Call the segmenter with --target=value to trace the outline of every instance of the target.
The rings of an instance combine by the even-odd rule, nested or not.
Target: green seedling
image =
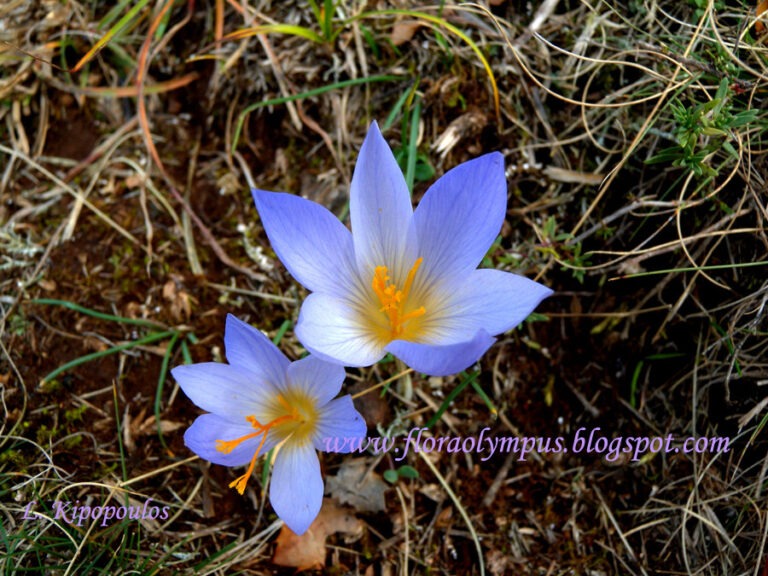
[[[419,477],[418,471],[414,468],[408,465],[403,465],[396,469],[388,469],[383,474],[383,478],[389,483],[394,485],[401,479],[415,479]]]

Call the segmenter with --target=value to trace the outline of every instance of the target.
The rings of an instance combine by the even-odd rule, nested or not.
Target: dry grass
[[[409,383],[356,398],[374,434],[400,435],[427,422],[457,385],[467,385],[436,423],[435,435],[475,435],[488,426],[494,435],[573,438],[578,429],[599,427],[605,436],[729,437],[729,453],[661,454],[612,462],[593,454],[533,454],[527,459],[454,454],[408,458],[419,478],[402,478],[386,493],[386,511],[350,510],[363,524],[354,537],[329,538],[325,571],[334,574],[720,574],[762,576],[768,571],[765,424],[768,419],[768,239],[766,221],[768,46],[753,3],[742,1],[504,1],[486,5],[339,2],[326,29],[306,2],[236,1],[182,4],[159,0],[111,11],[112,3],[7,2],[0,10],[0,462],[4,572],[52,574],[294,573],[271,563],[280,523],[263,497],[261,474],[243,499],[227,488],[233,471],[192,458],[181,437],[198,412],[165,374],[169,365],[223,358],[223,318],[229,311],[267,331],[293,359],[303,352],[290,329],[304,294],[274,257],[251,203],[248,184],[312,197],[344,218],[353,163],[370,120],[391,121],[386,138],[438,172],[487,151],[502,150],[507,158],[510,196],[508,219],[485,265],[518,271],[557,290],[533,319],[501,339],[486,356],[472,386],[461,376],[437,380],[410,374]],[[168,519],[68,525],[50,508],[57,499],[92,505],[142,504],[149,498],[170,510]],[[399,374],[393,362],[348,372],[350,392],[358,393]],[[388,456],[360,457],[375,478],[401,465]],[[325,477],[337,476],[347,457],[324,455]],[[49,373],[88,353],[93,359],[46,379]],[[414,197],[429,185],[417,169]],[[23,519],[28,502],[34,502],[34,519]],[[82,307],[41,303],[48,298]]]

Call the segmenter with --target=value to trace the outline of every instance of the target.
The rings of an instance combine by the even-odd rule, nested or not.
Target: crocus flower
[[[431,186],[414,212],[405,179],[377,125],[373,123],[360,151],[351,185],[350,202],[351,232],[326,208],[295,195],[251,190],[265,230],[277,255],[295,279],[312,292],[302,304],[295,332],[302,344],[317,357],[349,366],[361,367],[373,364],[389,352],[419,372],[437,376],[456,373],[476,362],[495,341],[494,336],[516,327],[552,290],[521,276],[497,270],[476,269],[500,231],[506,213],[507,193],[503,156],[499,153],[487,154],[452,169]]]
[[[276,448],[270,490],[270,501],[276,513],[297,534],[304,534],[321,509],[323,485],[317,451],[324,447],[323,439],[338,437],[362,438],[366,431],[365,421],[355,409],[350,395],[334,399],[340,390],[345,374],[343,366],[326,362],[311,355],[291,363],[265,335],[233,316],[227,315],[224,341],[229,364],[203,363],[175,367],[172,374],[188,397],[198,406],[210,413],[199,416],[184,435],[186,445],[201,458],[225,466],[248,466],[246,472],[229,484],[242,495],[259,455]]]

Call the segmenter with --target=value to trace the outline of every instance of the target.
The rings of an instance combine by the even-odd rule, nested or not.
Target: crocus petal
[[[428,189],[414,213],[414,219],[419,245],[418,256],[423,257],[423,265],[416,277],[414,292],[425,283],[430,283],[439,278],[464,275],[476,268],[500,231],[506,213],[507,189],[503,156],[496,152],[465,162],[446,173]]]
[[[241,424],[237,424],[213,414],[203,414],[197,418],[185,433],[184,438],[186,446],[203,459],[219,465],[230,466],[241,466],[249,463],[253,457],[262,437],[258,436],[243,441],[227,454],[216,449],[216,441],[221,440],[225,441],[239,439],[257,431],[245,421]],[[276,441],[268,436],[259,454],[264,455],[274,447]]]
[[[457,335],[483,328],[493,336],[507,331],[520,324],[538,305],[542,300],[552,294],[552,290],[525,277],[502,271],[490,269],[480,269],[472,272],[467,280],[452,296],[445,309],[439,312],[441,328],[439,332],[445,336],[446,332],[453,332]]]
[[[300,535],[307,530],[319,513],[322,504],[323,486],[319,461],[314,446],[310,443],[295,445],[287,443],[278,451],[273,468],[270,491],[270,501],[276,513],[295,534]]]
[[[321,205],[291,194],[267,192],[253,189],[252,193],[263,225],[274,251],[293,277],[310,291],[320,291],[338,295],[347,292],[350,284],[356,281],[352,236],[338,218]]]
[[[283,389],[286,370],[290,362],[266,336],[258,330],[228,313],[226,321],[225,334],[224,338],[226,355],[230,364],[244,371],[251,373],[261,382],[267,382],[279,388]]]
[[[305,348],[322,359],[334,363],[354,367],[369,366],[384,357],[384,351],[366,327],[360,321],[360,315],[353,304],[326,294],[311,293],[302,305],[299,318],[295,330],[295,334]]]
[[[454,344],[438,345],[413,343],[402,340],[395,340],[386,346],[386,350],[396,356],[417,372],[433,376],[444,376],[461,372],[479,360],[479,359],[496,340],[484,330],[479,330],[471,340]]]
[[[403,266],[412,266],[416,257],[412,221],[413,211],[410,195],[403,174],[375,121],[371,126],[361,148],[355,168],[350,191],[350,216],[353,233],[355,257],[361,276],[366,279],[372,278],[375,266],[386,266],[398,275]]]
[[[329,402],[323,409],[317,424],[317,432],[313,440],[315,448],[324,451],[347,453],[359,445],[357,441],[365,436],[367,428],[366,423],[354,406],[351,396],[347,395]]]
[[[324,406],[334,398],[339,392],[346,375],[343,366],[325,361],[312,355],[309,355],[290,364],[288,368],[288,379],[291,389],[301,390],[314,400],[316,406]]]
[[[269,383],[259,382],[253,375],[226,364],[210,362],[175,367],[171,372],[184,392],[196,405],[204,410],[235,421],[244,420],[248,415],[261,415],[276,391]]]

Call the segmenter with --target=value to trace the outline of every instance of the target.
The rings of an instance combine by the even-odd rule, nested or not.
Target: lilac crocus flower
[[[293,277],[312,292],[302,305],[295,333],[303,345],[319,358],[357,368],[374,364],[389,352],[419,372],[437,376],[457,373],[477,361],[495,341],[494,336],[516,327],[552,290],[524,277],[497,270],[476,268],[499,233],[506,214],[507,188],[502,154],[490,153],[453,168],[430,187],[414,212],[405,180],[388,145],[374,122],[361,148],[351,185],[350,202],[352,233],[326,208],[291,194],[252,190],[263,225],[276,253]]]
[[[317,453],[327,438],[362,438],[366,432],[366,424],[348,395],[334,399],[340,390],[345,374],[343,366],[323,361],[311,355],[291,363],[265,335],[229,314],[225,330],[225,346],[229,364],[203,363],[176,367],[171,372],[184,392],[196,405],[210,413],[199,416],[184,435],[186,445],[201,458],[225,466],[248,466],[246,472],[229,484],[242,495],[259,455],[276,448],[270,490],[270,501],[276,513],[295,534],[304,534],[321,509],[323,485]]]

